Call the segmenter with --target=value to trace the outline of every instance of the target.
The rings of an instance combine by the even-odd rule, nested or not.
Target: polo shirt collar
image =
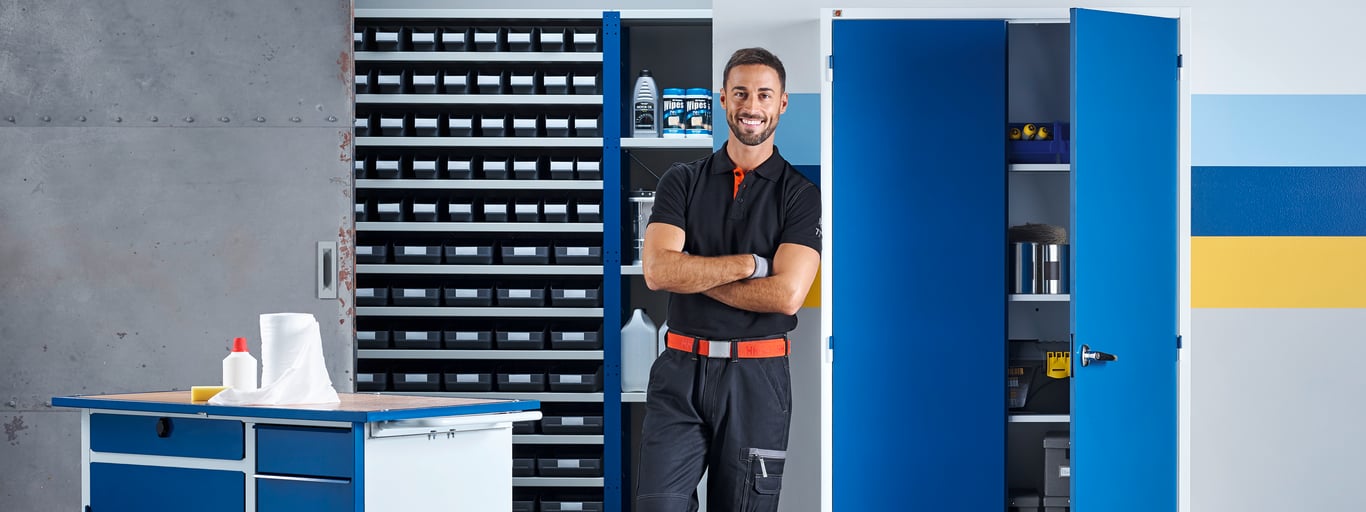
[[[756,168],[752,170],[761,177],[773,181],[777,181],[783,170],[782,159],[775,144],[773,154]],[[712,166],[711,173],[716,174],[730,173],[735,169],[736,165],[730,161],[726,148],[729,142],[725,142],[717,154]]]

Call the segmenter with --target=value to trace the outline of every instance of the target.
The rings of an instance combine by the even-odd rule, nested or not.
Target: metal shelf
[[[357,104],[396,105],[595,105],[600,106],[602,102],[602,95],[536,94],[434,94],[359,94],[355,96]]]
[[[463,19],[486,20],[490,19],[549,20],[561,21],[570,20],[580,20],[601,24],[603,11],[598,9],[421,9],[356,8],[353,15],[357,20],[364,19],[434,19],[438,20]],[[696,10],[696,12],[706,12],[710,18],[710,10]]]
[[[357,316],[423,317],[475,317],[498,318],[601,318],[603,313],[603,308],[556,308],[552,307],[530,308],[500,307],[371,307],[355,307]]]
[[[551,63],[600,63],[603,59],[602,52],[449,52],[427,51],[355,51],[355,62],[484,62]]]
[[[603,144],[603,139],[598,137],[380,137],[369,136],[355,138],[356,147],[434,147],[515,148],[519,147],[532,148],[563,147],[600,148]]]
[[[356,222],[356,231],[399,232],[431,232],[498,233],[502,232],[531,233],[601,233],[603,228],[602,223],[558,223],[536,222],[375,222]]]
[[[603,351],[597,350],[436,350],[374,349],[361,349],[357,351],[357,359],[409,359],[432,360],[603,360]]]
[[[624,265],[620,267],[620,271],[621,275],[643,275],[643,265]]]
[[[642,403],[646,401],[646,392],[623,392],[621,395],[621,402],[626,403]]]
[[[603,435],[513,435],[513,443],[525,445],[534,444],[553,444],[557,445],[562,444],[603,444]]]
[[[456,190],[584,190],[601,191],[604,183],[600,180],[500,180],[452,179],[444,180],[432,179],[428,180],[418,179],[355,179],[355,189],[403,189]]]
[[[703,23],[710,24],[712,20],[712,9],[622,9],[620,13],[622,21],[641,20],[647,20],[663,22],[673,22],[689,24],[696,23]]]
[[[429,396],[467,398],[500,399],[527,400],[535,400],[543,402],[602,402],[603,393],[560,393],[538,392],[522,393],[500,392],[406,392],[402,394],[421,396]]]
[[[584,478],[560,477],[512,477],[514,487],[602,487],[604,479],[602,477]]]
[[[1008,301],[1015,302],[1065,302],[1070,301],[1070,294],[1011,294]]]
[[[357,274],[412,274],[435,275],[515,275],[556,276],[570,275],[579,276],[602,276],[603,267],[598,265],[463,265],[413,264],[409,265],[391,264],[357,264],[356,269]]]
[[[1052,415],[1048,414],[1011,413],[1007,416],[1010,423],[1070,423],[1070,415],[1066,414],[1056,414]]]
[[[1070,164],[1010,164],[1008,168],[1010,172],[1014,172],[1033,173],[1038,172],[1045,173],[1064,172],[1062,173],[1070,172]]]
[[[629,149],[713,149],[713,137],[697,138],[671,139],[661,138],[630,138],[624,137],[620,139],[622,148]]]

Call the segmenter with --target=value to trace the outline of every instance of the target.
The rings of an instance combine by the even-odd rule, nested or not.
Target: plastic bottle
[[[659,326],[657,341],[657,356],[663,354],[667,347],[667,339],[668,325],[667,320]]]
[[[688,88],[685,95],[685,107],[686,111],[684,120],[685,138],[703,138],[712,136],[711,92],[705,88]]]
[[[649,370],[656,356],[653,352],[656,342],[657,330],[655,325],[643,309],[635,309],[631,318],[621,331],[622,377],[621,388],[622,392],[644,392],[648,385]]]
[[[238,337],[233,340],[232,352],[222,361],[222,385],[244,391],[257,389],[257,360],[248,351],[246,338]]]
[[[637,138],[653,138],[659,136],[659,92],[651,73],[648,69],[642,69],[635,83],[633,91],[633,109],[632,116],[634,127],[633,136]]]
[[[661,127],[661,138],[685,138],[685,132],[684,119],[687,113],[684,88],[666,88],[662,90],[661,103],[662,116]]]

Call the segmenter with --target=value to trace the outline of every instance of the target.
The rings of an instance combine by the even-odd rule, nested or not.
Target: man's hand
[[[798,244],[787,243],[779,246],[773,261],[772,275],[762,278],[749,279],[722,285],[702,292],[707,296],[738,309],[759,312],[795,314],[802,305],[819,268],[819,253],[809,247]]]

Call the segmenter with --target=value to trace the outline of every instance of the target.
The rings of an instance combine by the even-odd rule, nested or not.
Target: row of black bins
[[[523,326],[500,327],[493,329],[403,330],[357,330],[357,349],[387,349],[391,348],[429,350],[437,349],[458,350],[544,350],[548,347],[553,350],[597,350],[602,348],[602,330],[586,330],[556,326],[531,328]]]
[[[483,242],[450,242],[443,244],[415,244],[358,243],[355,248],[355,261],[362,264],[383,264],[392,262],[399,264],[474,264],[489,264],[542,265],[556,264],[571,265],[596,265],[602,262],[601,246],[584,242],[566,241],[552,244],[518,245],[487,241]]]
[[[554,73],[529,70],[498,70],[494,69],[464,70],[448,69],[440,70],[373,69],[366,72],[358,72],[354,79],[357,94],[494,94],[595,95],[602,94],[602,79],[598,73],[589,71]]]
[[[355,375],[357,391],[458,392],[599,392],[603,390],[602,371],[600,367],[595,373],[583,373],[575,371],[558,371],[540,372],[515,370],[497,373],[491,371],[481,372],[359,372]]]
[[[382,222],[500,222],[595,223],[602,222],[601,205],[596,201],[527,198],[514,200],[457,198],[453,199],[436,199],[360,200],[355,203],[354,215],[357,222],[375,221]]]
[[[601,137],[601,115],[538,114],[442,114],[428,113],[406,114],[387,114],[358,115],[355,120],[354,136],[386,137]]]
[[[512,307],[598,307],[601,303],[601,286],[587,287],[580,284],[567,284],[536,287],[518,283],[508,284],[471,283],[441,286],[381,287],[357,287],[355,294],[356,306],[424,306],[475,307],[491,306]]]
[[[580,179],[587,180],[602,180],[601,162],[598,158],[540,157],[515,158],[488,156],[466,157],[359,157],[353,162],[355,178],[394,179],[511,179],[532,180],[541,179],[564,180]]]
[[[601,52],[600,29],[584,27],[492,27],[488,26],[472,27],[449,26],[434,27],[382,26],[361,28],[352,33],[355,51],[443,51],[458,52],[467,51],[490,52],[505,51],[516,52]]]
[[[598,477],[602,476],[601,458],[571,458],[533,457],[513,457],[513,477]]]
[[[603,433],[603,417],[599,415],[570,415],[546,413],[540,421],[534,421],[514,422],[512,429],[512,435],[534,435],[538,434],[551,435],[598,435]]]
[[[602,501],[558,497],[554,496],[538,498],[534,496],[519,495],[514,494],[512,512],[601,512],[604,510]]]

